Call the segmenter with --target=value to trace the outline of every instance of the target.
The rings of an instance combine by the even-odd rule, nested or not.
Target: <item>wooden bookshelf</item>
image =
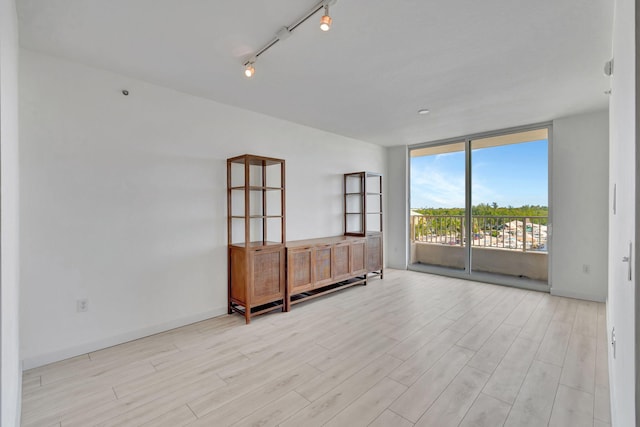
[[[363,171],[344,174],[344,236],[353,236],[366,237],[367,245],[367,274],[383,277],[383,187],[382,174]]]
[[[228,283],[228,313],[237,312],[245,317],[246,323],[250,323],[251,317],[275,310],[284,310],[286,289],[285,268],[285,160],[247,154],[227,159]]]

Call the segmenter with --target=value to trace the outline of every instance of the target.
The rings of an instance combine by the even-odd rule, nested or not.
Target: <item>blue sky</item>
[[[529,142],[477,149],[472,151],[472,205],[496,202],[499,206],[548,205],[548,161],[547,140]],[[411,158],[411,208],[431,207],[436,208],[464,207],[464,186],[465,180],[464,151]]]

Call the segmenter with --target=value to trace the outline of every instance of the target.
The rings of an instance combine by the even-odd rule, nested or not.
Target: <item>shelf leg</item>
[[[245,307],[245,318],[246,324],[250,324],[251,318],[251,308],[246,306]]]

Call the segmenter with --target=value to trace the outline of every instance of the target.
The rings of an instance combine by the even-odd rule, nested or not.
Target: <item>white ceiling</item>
[[[532,123],[607,107],[608,80],[602,70],[611,53],[613,0],[387,0],[339,0],[331,9],[333,28],[325,34],[318,29],[319,13],[297,29],[290,38],[277,44],[257,60],[255,78],[245,79],[241,63],[273,37],[279,28],[292,23],[319,1],[305,0],[18,0],[21,46],[40,51],[207,98],[332,132],[385,146],[409,144]],[[431,114],[417,115],[419,108],[430,108]]]

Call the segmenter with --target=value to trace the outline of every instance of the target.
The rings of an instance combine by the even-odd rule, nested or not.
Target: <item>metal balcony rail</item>
[[[547,252],[547,216],[472,216],[472,247],[492,248],[541,252]],[[465,217],[460,215],[411,215],[411,241],[419,243],[465,246],[466,241],[465,222]]]

